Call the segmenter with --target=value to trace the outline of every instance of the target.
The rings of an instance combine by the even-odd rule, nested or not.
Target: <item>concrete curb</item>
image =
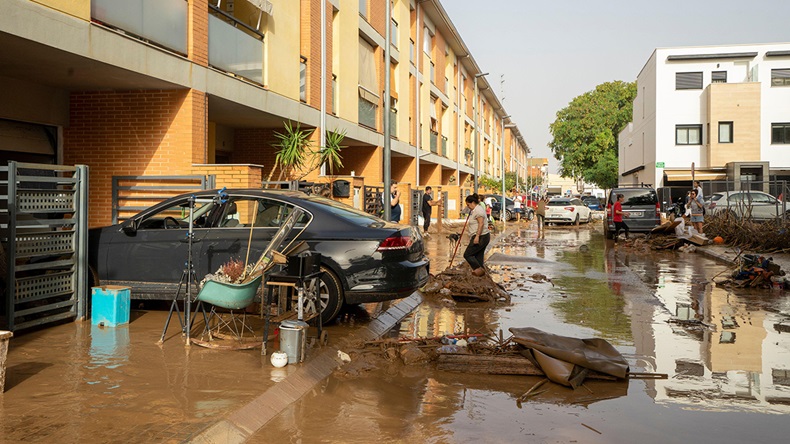
[[[410,296],[399,301],[354,334],[334,346],[329,346],[311,358],[296,371],[248,403],[194,436],[189,442],[218,444],[223,443],[243,443],[289,406],[311,390],[343,364],[337,357],[337,352],[353,342],[374,340],[381,337],[422,303],[424,297],[416,291]]]
[[[735,261],[731,259],[724,254],[713,251],[703,246],[696,248],[696,252],[699,252],[708,257],[719,261],[729,265],[735,264]]]

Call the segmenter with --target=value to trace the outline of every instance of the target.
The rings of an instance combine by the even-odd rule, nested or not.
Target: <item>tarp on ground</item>
[[[628,363],[616,349],[606,340],[598,338],[581,339],[553,334],[531,327],[511,328],[509,330],[513,335],[513,341],[520,345],[525,349],[521,352],[534,363],[541,368],[548,378],[554,382],[576,388],[582,383],[588,370],[592,370],[619,378],[626,378],[629,371]]]

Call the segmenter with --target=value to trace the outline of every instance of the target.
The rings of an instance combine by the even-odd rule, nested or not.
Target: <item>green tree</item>
[[[556,121],[549,126],[553,139],[549,144],[555,156],[560,162],[560,175],[564,177],[579,178],[603,188],[611,188],[617,184],[618,164],[618,134],[632,119],[632,105],[637,91],[635,82],[614,81],[601,84],[594,89],[574,98],[568,106],[558,111]]]

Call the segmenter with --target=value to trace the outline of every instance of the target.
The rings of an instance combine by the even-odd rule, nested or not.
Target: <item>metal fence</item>
[[[206,176],[198,175],[183,175],[179,176],[112,176],[112,214],[113,224],[116,224],[155,204],[180,194],[211,189],[215,188],[215,175]]]
[[[790,216],[787,201],[790,196],[790,182],[781,180],[765,181],[743,180],[726,180],[724,181],[700,181],[707,209],[714,213],[725,211],[729,212],[738,217],[757,220],[782,219],[786,221]]]
[[[88,166],[66,166],[19,163],[13,161],[0,168],[0,191],[4,192],[0,199],[0,227],[2,278],[4,284],[0,290],[0,323],[5,329],[14,331],[68,319],[82,318],[86,315],[87,291],[87,218]]]

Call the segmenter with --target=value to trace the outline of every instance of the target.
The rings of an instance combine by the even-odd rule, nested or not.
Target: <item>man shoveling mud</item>
[[[490,241],[490,236],[485,209],[480,204],[479,197],[476,193],[466,197],[465,203],[470,210],[469,223],[469,232],[471,236],[470,242],[464,253],[464,259],[468,262],[472,269],[472,274],[476,276],[482,276],[486,274],[484,266],[484,257],[486,247]]]

